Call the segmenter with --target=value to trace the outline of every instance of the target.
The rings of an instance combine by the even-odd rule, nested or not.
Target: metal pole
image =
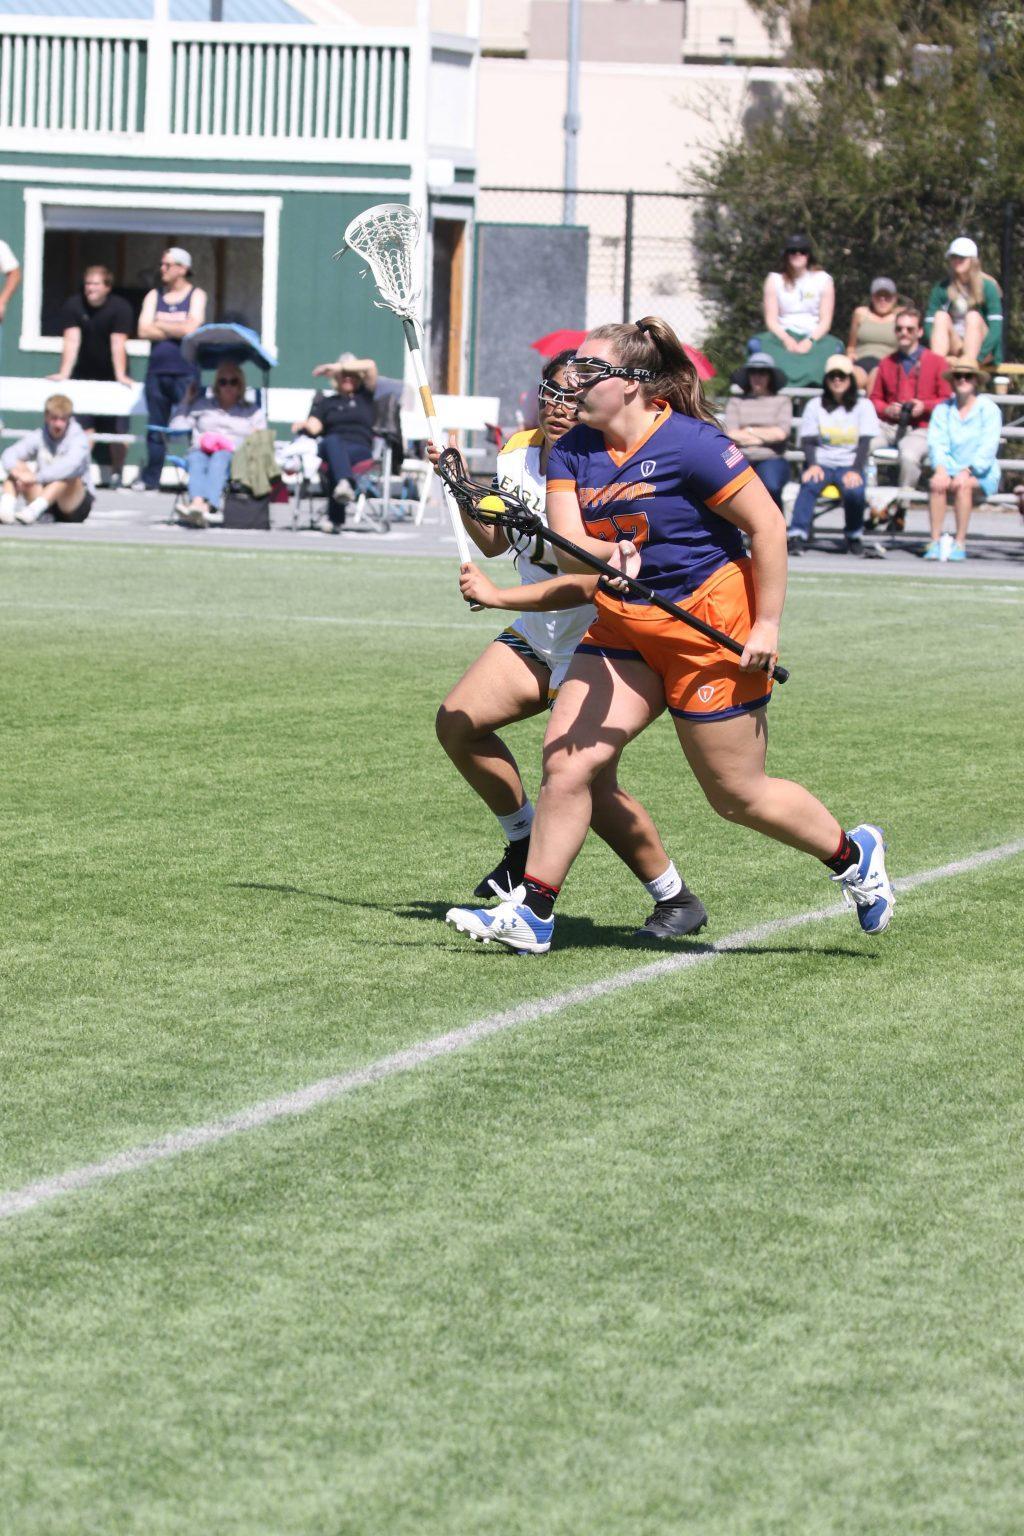
[[[624,264],[623,285],[623,308],[622,319],[625,324],[630,323],[632,306],[632,275],[635,193],[632,189],[625,194]]]
[[[576,196],[578,185],[577,143],[580,126],[579,90],[581,0],[569,0],[568,11],[567,82],[566,114],[563,120],[564,136],[564,194],[563,223],[568,225],[576,223]]]
[[[1013,200],[1006,200],[1003,205],[1001,252],[1001,284],[1003,291],[1004,336],[1008,341],[1011,328],[1016,333],[1015,319],[1013,305],[1013,261],[1014,231],[1016,208]],[[1004,355],[1009,351],[1004,340]]]

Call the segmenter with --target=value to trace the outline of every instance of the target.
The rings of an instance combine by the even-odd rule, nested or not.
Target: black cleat
[[[705,908],[699,897],[684,887],[684,891],[674,898],[656,903],[654,910],[642,926],[634,932],[634,937],[664,940],[694,935],[707,924],[708,916]]]
[[[529,846],[529,837],[507,844],[501,862],[478,883],[473,893],[476,897],[486,899],[495,897],[507,901],[513,890],[523,883]]]

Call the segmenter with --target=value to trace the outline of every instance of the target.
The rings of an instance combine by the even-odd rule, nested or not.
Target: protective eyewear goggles
[[[575,390],[561,387],[545,379],[538,388],[538,401],[553,407],[575,405]]]
[[[578,357],[569,363],[565,371],[567,382],[577,389],[584,389],[608,378],[620,378],[633,381],[648,382],[652,380],[654,375],[651,369],[616,367],[603,359],[590,357]]]

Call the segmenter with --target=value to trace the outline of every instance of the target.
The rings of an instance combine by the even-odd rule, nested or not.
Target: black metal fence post
[[[1017,328],[1015,321],[1013,285],[1014,234],[1016,215],[1016,204],[1011,200],[1006,200],[1003,205],[1001,249],[1001,283],[1003,291],[1004,333],[1010,339],[1010,347],[1015,345]]]
[[[623,257],[624,262],[623,285],[623,323],[627,324],[631,321],[632,298],[632,275],[634,228],[635,192],[631,189],[625,193],[625,215]]]

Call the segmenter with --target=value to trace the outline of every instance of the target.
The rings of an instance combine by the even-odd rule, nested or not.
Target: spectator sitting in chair
[[[935,406],[951,395],[951,389],[944,376],[945,359],[922,345],[922,315],[915,306],[903,306],[895,317],[897,349],[879,362],[870,391],[870,399],[881,422],[879,444],[897,448],[899,456],[898,484],[901,490],[916,490],[928,449],[928,426]],[[890,527],[902,528],[905,514],[898,500],[890,517]]]
[[[870,393],[876,369],[881,359],[892,351],[896,344],[895,319],[899,301],[896,285],[891,278],[880,276],[872,280],[868,304],[856,306],[852,318],[847,353],[854,363],[854,376],[860,389]]]
[[[730,396],[726,406],[723,425],[725,433],[739,446],[781,511],[783,488],[790,479],[790,467],[784,456],[791,428],[793,411],[790,397],[779,393],[785,382],[785,375],[768,353],[753,353],[733,377],[743,391],[743,397]]]
[[[833,278],[815,262],[810,239],[802,233],[789,236],[783,248],[781,270],[770,272],[764,283],[763,306],[766,329],[749,348],[769,353],[785,374],[788,383],[797,386],[816,385],[821,383],[825,361],[843,348],[840,340],[829,334],[834,315],[835,293]]]
[[[90,448],[86,433],[73,417],[71,399],[55,393],[45,401],[43,427],[29,433],[6,449],[0,460],[5,477],[0,494],[0,523],[34,523],[45,513],[51,513],[59,521],[82,522],[87,517],[94,499],[88,487]]]
[[[800,421],[800,443],[806,459],[801,486],[794,506],[788,538],[790,554],[802,554],[809,543],[817,499],[828,486],[835,487],[841,497],[845,518],[846,547],[850,554],[864,555],[863,529],[866,501],[864,476],[873,437],[878,434],[879,423],[872,403],[859,394],[853,374],[853,363],[843,352],[832,357],[826,364],[823,394],[808,400]]]
[[[182,410],[171,422],[172,430],[192,430],[192,447],[188,457],[188,489],[190,501],[180,514],[184,521],[205,527],[211,515],[219,506],[230,471],[232,458],[240,442],[254,432],[266,428],[267,422],[263,406],[245,400],[246,382],[241,366],[223,361],[218,368],[212,387],[196,398],[198,392],[194,383],[186,394]]]
[[[1003,309],[1001,289],[995,279],[981,269],[977,244],[970,237],[962,236],[952,241],[946,253],[949,267],[949,278],[935,285],[929,298],[925,323],[931,349],[942,356],[952,358],[962,355],[995,364],[1003,362]]]
[[[292,424],[294,434],[305,433],[318,439],[323,458],[327,461],[333,486],[326,517],[316,525],[324,532],[338,533],[344,524],[347,506],[356,497],[354,465],[372,457],[375,416],[374,394],[378,379],[377,365],[372,359],[358,359],[347,351],[333,364],[318,365],[313,374],[330,376],[334,385],[334,394],[317,393],[307,417]]]
[[[928,453],[934,472],[930,481],[931,541],[923,557],[929,561],[943,558],[941,540],[949,497],[953,499],[956,526],[955,541],[947,556],[950,561],[965,561],[968,523],[974,503],[997,491],[1001,474],[996,461],[1002,427],[1001,411],[992,398],[978,394],[978,386],[987,375],[974,358],[961,356],[953,360],[944,377],[953,385],[953,397],[939,404],[933,411],[928,431]]]

